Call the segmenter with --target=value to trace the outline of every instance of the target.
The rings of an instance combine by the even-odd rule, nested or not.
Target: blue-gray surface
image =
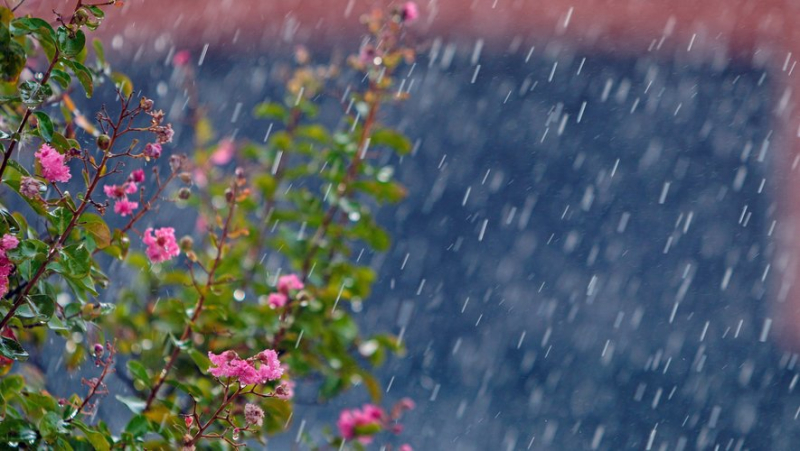
[[[403,333],[409,352],[405,358],[392,360],[380,373],[384,385],[392,381],[389,400],[411,395],[419,407],[406,418],[403,438],[419,449],[515,449],[792,450],[800,437],[796,423],[800,397],[794,389],[797,356],[782,352],[770,339],[760,341],[770,301],[768,268],[774,245],[768,234],[774,217],[774,179],[768,176],[772,100],[768,78],[755,68],[688,64],[651,58],[619,59],[564,50],[545,57],[538,48],[527,62],[528,49],[481,58],[479,70],[467,54],[453,57],[446,48],[421,60],[412,73],[411,99],[384,118],[420,142],[417,152],[396,163],[397,177],[409,187],[410,197],[398,208],[385,208],[379,217],[395,238],[389,254],[371,257],[380,277],[373,295],[358,315],[365,328]],[[203,94],[226,132],[261,140],[265,129],[243,116],[230,123],[239,102],[243,111],[277,92],[280,59],[238,60],[210,54],[198,70]],[[314,406],[309,393],[301,393],[291,432],[274,443],[279,450],[289,443],[302,423],[312,432],[336,419],[337,408],[366,400],[361,392],[324,407]],[[169,79],[170,67],[154,67],[137,85],[153,91],[155,79]],[[175,113],[184,104],[183,92],[166,84],[166,98],[175,97]],[[109,418],[119,408],[112,399],[102,402],[101,414]]]

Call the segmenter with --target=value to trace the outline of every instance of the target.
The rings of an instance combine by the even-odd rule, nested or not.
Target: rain
[[[795,450],[800,440],[800,380],[798,315],[796,219],[797,138],[793,91],[796,55],[765,34],[735,30],[744,8],[714,1],[720,17],[701,7],[694,18],[685,12],[687,1],[648,7],[638,26],[615,25],[607,16],[618,14],[634,21],[634,2],[614,1],[602,9],[596,1],[547,1],[537,7],[520,0],[420,1],[421,24],[411,31],[418,54],[415,64],[401,68],[396,90],[410,97],[381,111],[381,118],[410,137],[414,149],[404,157],[376,156],[409,191],[405,201],[378,209],[377,219],[393,240],[386,253],[357,249],[352,256],[378,274],[369,300],[335,307],[349,309],[363,330],[394,332],[408,348],[404,356],[393,356],[376,372],[387,398],[411,397],[418,406],[403,419],[403,439],[416,449],[503,450]],[[371,2],[301,0],[255,8],[261,25],[228,10],[258,3],[222,1],[192,8],[185,0],[168,7],[171,27],[130,4],[128,22],[109,27],[107,56],[133,79],[136,90],[153,96],[175,125],[177,146],[191,146],[191,130],[180,122],[199,95],[221,136],[265,142],[276,130],[249,115],[257,103],[280,98],[283,78],[297,46],[306,46],[316,62],[333,62],[359,50],[358,18]],[[270,440],[270,449],[292,449],[302,434],[320,435],[342,409],[368,400],[360,387],[321,405],[313,383],[300,384],[289,431]],[[319,102],[322,122],[340,125],[352,91],[365,81],[346,71]],[[54,393],[69,393],[92,368],[64,376],[63,361],[38,356]],[[187,88],[171,63],[177,51],[188,49],[196,84]],[[101,402],[97,416],[119,430],[127,421],[120,403]],[[315,233],[304,224],[296,230],[298,240]],[[164,209],[163,216],[179,222],[181,211]],[[743,27],[759,23],[759,8]],[[111,381],[109,386],[124,393],[128,386]],[[92,102],[113,102],[108,92]],[[269,254],[262,256],[264,265],[276,264]]]

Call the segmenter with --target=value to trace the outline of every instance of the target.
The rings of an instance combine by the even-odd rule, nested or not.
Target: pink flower
[[[239,379],[238,380],[241,385],[255,385],[264,382],[264,380],[256,369],[246,361],[240,360],[242,361],[236,362],[236,371],[233,376]]]
[[[224,165],[231,161],[234,155],[235,151],[234,141],[230,139],[221,140],[217,148],[213,153],[210,158],[211,162],[216,165]]]
[[[343,438],[350,440],[355,437],[355,418],[352,412],[348,410],[343,410],[340,414],[337,424],[339,431]]]
[[[403,22],[409,24],[414,22],[418,19],[420,14],[418,7],[416,3],[412,1],[407,1],[401,8],[401,14]]]
[[[174,229],[170,227],[166,227],[155,230],[155,237],[153,234],[153,228],[147,228],[144,233],[143,240],[144,244],[147,245],[146,253],[151,262],[158,263],[166,261],[179,255],[180,250],[175,238]]]
[[[8,278],[14,269],[14,265],[8,258],[6,252],[8,250],[16,248],[20,241],[14,236],[10,234],[5,234],[0,240],[0,297],[5,295],[8,291],[9,287],[9,282]]]
[[[217,355],[210,352],[209,351],[208,356],[211,362],[216,368],[209,368],[209,373],[217,377],[231,377],[233,374],[233,367],[230,366],[230,362],[236,360],[240,360],[237,353],[229,350]]]
[[[118,214],[123,217],[127,216],[132,214],[135,209],[140,205],[136,202],[130,201],[126,198],[122,198],[115,203],[114,208],[114,212]]]
[[[47,144],[43,144],[35,154],[41,166],[44,178],[51,182],[66,182],[70,180],[71,176],[69,169],[65,164],[65,156]]]
[[[265,350],[254,357],[261,362],[259,373],[266,380],[278,380],[283,374],[283,368],[279,362],[277,353],[273,350]]]
[[[281,293],[271,293],[268,297],[268,305],[274,309],[280,308],[286,305],[288,300],[287,296]]]
[[[136,183],[132,182],[133,181],[128,181],[123,185],[125,190],[126,195],[127,194],[132,194],[136,193],[138,188],[137,187]]]
[[[365,404],[362,408],[365,417],[374,420],[379,420],[385,415],[382,409],[372,404]]]
[[[122,186],[114,185],[105,185],[103,188],[105,194],[109,197],[116,199],[120,199],[125,197],[125,191]]]
[[[188,64],[191,56],[190,52],[187,50],[183,50],[176,52],[172,59],[173,65],[180,67]]]
[[[170,123],[165,126],[157,126],[152,129],[156,135],[157,143],[160,144],[171,143],[174,135],[174,131]]]
[[[301,290],[304,288],[304,284],[297,275],[293,274],[282,276],[278,279],[277,287],[280,292],[286,294],[291,290]]]
[[[141,170],[143,169],[133,170],[129,177],[129,181],[136,183],[143,183],[145,180],[145,174],[143,170]]]
[[[264,411],[259,407],[251,403],[247,403],[244,410],[245,418],[245,423],[248,425],[253,425],[262,426],[264,417]]]
[[[143,151],[143,155],[149,159],[150,158],[156,159],[160,157],[162,153],[162,148],[161,144],[157,143],[147,143]]]
[[[374,434],[380,431],[384,427],[385,414],[381,408],[371,404],[366,404],[360,409],[343,410],[340,414],[337,426],[341,434],[345,439],[350,440],[356,438],[363,444],[368,444],[372,442]]]
[[[0,240],[0,247],[4,250],[9,250],[14,249],[19,245],[19,241],[15,235],[9,234],[5,234]]]
[[[406,444],[402,444],[398,449],[398,451],[413,451],[413,449],[410,445]]]
[[[247,360],[243,360],[233,351],[226,351],[218,355],[209,352],[208,356],[214,366],[209,369],[209,373],[218,378],[227,377],[237,379],[241,385],[247,385],[262,384],[272,380],[277,380],[282,376],[283,370],[277,356],[277,353],[273,350],[266,350]]]

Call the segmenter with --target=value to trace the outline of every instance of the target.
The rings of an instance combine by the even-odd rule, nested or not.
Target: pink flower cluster
[[[403,22],[409,24],[414,22],[418,19],[420,14],[418,7],[416,3],[412,1],[407,1],[401,8],[401,15]]]
[[[136,193],[138,189],[138,184],[144,182],[145,178],[144,172],[141,168],[132,172],[125,183],[121,185],[104,185],[104,193],[109,197],[116,200],[114,207],[114,212],[124,217],[131,214],[139,206],[138,202],[128,200],[127,195]]]
[[[283,369],[278,359],[277,353],[273,350],[264,350],[255,356],[245,360],[240,358],[236,352],[230,350],[217,355],[209,352],[208,356],[214,366],[209,369],[209,373],[218,378],[226,377],[236,379],[242,385],[262,384],[271,381],[279,379],[283,373]]]
[[[61,154],[55,149],[47,144],[43,144],[35,154],[41,166],[43,177],[51,182],[68,182],[71,177],[69,168],[65,163],[65,155]]]
[[[289,299],[290,290],[301,290],[304,288],[304,284],[298,276],[294,274],[288,274],[290,275],[281,276],[278,280],[277,286],[278,292],[269,294],[268,303],[272,308],[280,308],[286,305]]]
[[[404,428],[398,422],[404,412],[415,408],[415,402],[409,398],[404,398],[395,404],[388,415],[379,407],[372,404],[366,404],[360,409],[344,409],[340,414],[337,424],[341,436],[346,440],[356,439],[363,444],[371,443],[374,435],[384,430],[388,430],[398,435]],[[413,451],[409,445],[405,444],[398,448],[403,451]]]
[[[13,235],[7,234],[0,238],[0,298],[8,292],[9,284],[8,278],[14,269],[14,265],[8,258],[6,252],[17,247],[20,241]]]
[[[387,418],[385,412],[379,407],[372,404],[366,404],[360,409],[354,409],[341,411],[337,424],[340,433],[344,439],[349,440],[356,439],[363,444],[367,444],[371,443],[373,439],[373,435],[381,431]]]
[[[144,233],[143,238],[144,245],[147,245],[146,254],[152,263],[161,263],[179,255],[180,249],[175,239],[174,229],[170,227],[155,229],[155,234],[153,234],[153,228],[147,228]]]

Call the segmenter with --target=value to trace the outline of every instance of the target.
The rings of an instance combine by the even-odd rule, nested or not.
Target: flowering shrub
[[[338,434],[324,437],[330,446],[360,448],[376,439],[378,432],[400,433],[399,419],[414,403],[403,399],[387,414],[379,405],[383,391],[372,372],[389,354],[403,351],[399,338],[387,334],[363,335],[346,306],[368,300],[374,275],[353,249],[387,250],[390,240],[371,214],[374,207],[402,200],[406,191],[392,179],[392,166],[375,164],[412,151],[408,138],[380,122],[379,108],[409,95],[393,77],[398,67],[414,60],[414,51],[406,44],[408,27],[420,14],[414,2],[363,17],[370,37],[349,62],[362,82],[343,96],[344,124],[330,129],[316,116],[329,80],[344,73],[339,67],[312,65],[307,51],[299,48],[283,101],[260,104],[253,113],[273,130],[263,144],[223,137],[215,145],[213,125],[196,104],[185,119],[194,135],[194,150],[183,156],[172,142],[176,132],[155,100],[134,96],[131,79],[112,70],[97,39],[87,48],[87,36],[120,1],[79,2],[71,12],[51,18],[16,17],[13,10],[0,6],[0,97],[0,152],[0,238],[0,444],[4,447],[68,449],[197,449],[244,446],[285,430],[291,421],[295,388],[310,377],[318,381],[318,396],[324,400],[355,386],[365,386],[374,403],[340,413]],[[70,372],[91,361],[97,376],[83,380],[86,392],[58,399],[23,370],[30,353],[63,361]],[[72,95],[76,82],[90,98],[96,89],[115,89],[116,103],[102,107],[92,122],[81,114]],[[101,401],[129,410],[127,426],[116,431],[94,416]],[[194,85],[189,52],[179,51],[172,61],[187,87]],[[192,221],[167,222],[171,208]],[[128,384],[125,397],[112,387]]]

